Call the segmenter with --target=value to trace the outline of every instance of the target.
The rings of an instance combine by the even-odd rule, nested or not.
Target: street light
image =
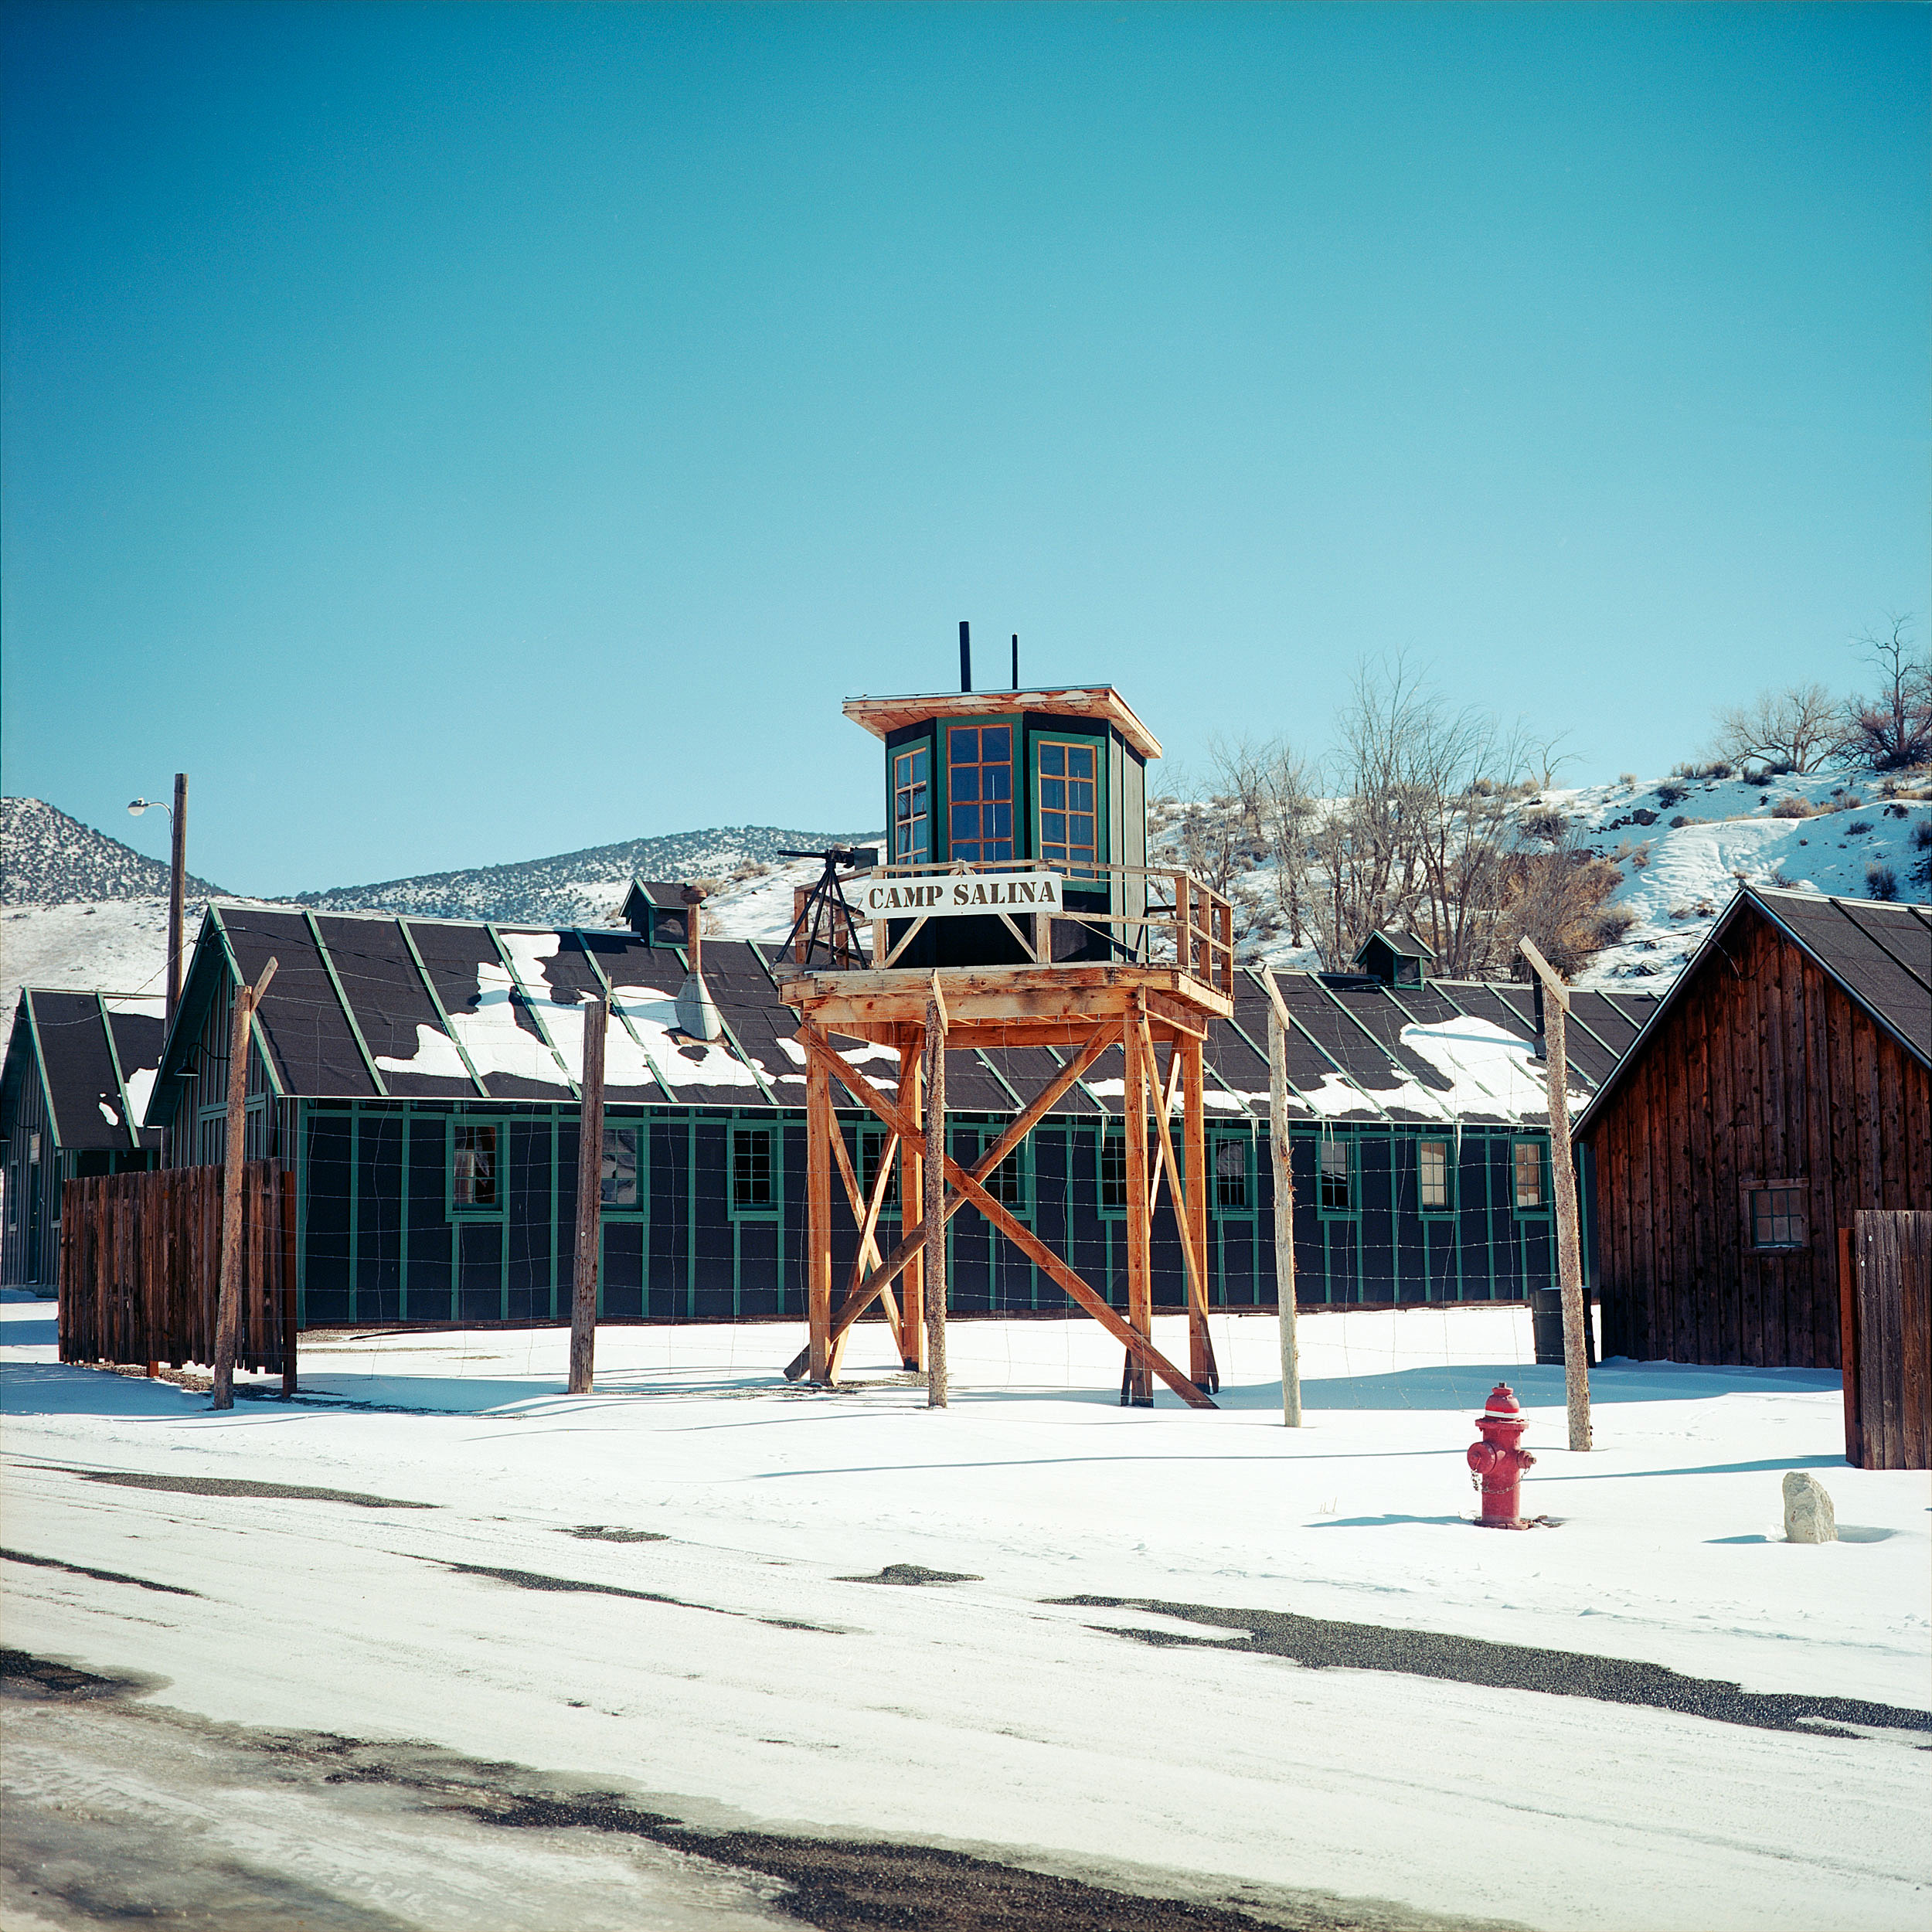
[[[170,1032],[179,1008],[182,985],[185,879],[185,825],[188,783],[186,774],[177,774],[175,777],[173,806],[138,796],[128,804],[129,815],[138,817],[155,808],[168,812],[171,820],[171,879],[165,1025]]]

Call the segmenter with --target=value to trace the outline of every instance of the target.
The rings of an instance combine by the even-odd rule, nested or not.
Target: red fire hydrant
[[[1476,1526],[1518,1529],[1529,1527],[1520,1515],[1520,1486],[1522,1471],[1535,1464],[1535,1456],[1518,1446],[1527,1423],[1509,1385],[1498,1383],[1488,1399],[1484,1414],[1475,1420],[1481,1438],[1466,1451],[1473,1481],[1481,1492],[1481,1509]]]

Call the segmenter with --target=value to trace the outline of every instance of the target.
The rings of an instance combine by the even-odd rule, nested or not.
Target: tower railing
[[[1230,998],[1233,992],[1234,951],[1231,905],[1226,897],[1183,869],[1091,862],[1068,866],[1018,859],[881,865],[859,878],[897,882],[1051,872],[1063,879],[1063,892],[1107,893],[1110,908],[1141,900],[1138,909],[1116,910],[1064,906],[1056,911],[990,907],[985,916],[1004,921],[1032,963],[1051,966],[1055,961],[1052,934],[1056,926],[1107,929],[1119,957],[1150,965],[1173,961],[1192,978]],[[872,965],[882,968],[896,966],[928,917],[909,910],[871,919]],[[894,941],[887,930],[903,920],[907,927]]]

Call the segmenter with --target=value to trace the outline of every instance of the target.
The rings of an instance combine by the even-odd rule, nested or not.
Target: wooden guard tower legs
[[[943,1304],[945,1222],[968,1206],[1125,1349],[1123,1403],[1150,1405],[1157,1376],[1189,1406],[1213,1409],[1216,1371],[1207,1323],[1206,1186],[1202,1051],[1208,1020],[1231,1010],[1230,997],[1172,964],[1124,964],[808,972],[781,982],[781,996],[800,1016],[797,1039],[807,1059],[807,1344],[786,1369],[787,1377],[835,1381],[842,1338],[875,1300],[883,1301],[903,1362],[913,1362],[923,1332],[930,1398],[944,1402]],[[1124,1051],[1128,1307],[1117,1309],[990,1189],[995,1172],[1107,1049],[1117,1043]],[[946,1151],[934,1114],[944,1106],[943,1081],[930,1049],[936,1039],[962,1051],[1049,1046],[1061,1059],[1056,1071],[969,1171]],[[1151,1220],[1163,1177],[1178,1219],[1187,1281],[1190,1377],[1162,1355],[1152,1341]],[[878,1175],[862,1199],[833,1113],[835,1091],[871,1114],[889,1131],[883,1160],[900,1159],[902,1234],[882,1260],[874,1231],[883,1183]],[[832,1302],[832,1168],[835,1164],[859,1233],[859,1254],[840,1306]],[[896,1047],[901,1057],[896,1090],[869,1080],[833,1043],[835,1036]],[[1179,1148],[1167,1113],[1177,1097],[1182,1102],[1184,1140]],[[907,1265],[923,1258],[924,1281],[913,1287]],[[1148,1149],[1151,1111],[1160,1137],[1158,1156]],[[903,1305],[895,1311],[889,1290],[903,1279]],[[1159,1036],[1168,1046],[1165,1080],[1158,1059]]]
[[[900,1333],[902,1366],[907,1372],[923,1372],[927,1366],[924,1322],[924,1264],[923,1252],[907,1262],[900,1278],[902,1316]],[[900,1031],[897,1043],[900,1066],[901,1095],[906,1112],[913,1120],[923,1120],[923,1058],[924,1048],[923,1028],[906,1028]],[[902,1137],[900,1144],[899,1195],[903,1226],[910,1224],[915,1214],[915,1203],[923,1213],[924,1192],[923,1143],[916,1137]]]
[[[1122,1105],[1128,1220],[1128,1318],[1138,1334],[1151,1338],[1151,1206],[1148,1167],[1147,1130],[1151,1069],[1145,1063],[1139,1015],[1131,1012],[1123,1028],[1122,1039],[1125,1070]],[[1130,1352],[1124,1366],[1121,1400],[1123,1406],[1152,1406],[1152,1382],[1145,1362]]]
[[[832,1111],[829,1074],[815,1056],[808,1058],[807,1073],[807,1280],[811,1379],[826,1383],[831,1376],[832,1220],[831,1210],[832,1155],[829,1137],[839,1131]]]

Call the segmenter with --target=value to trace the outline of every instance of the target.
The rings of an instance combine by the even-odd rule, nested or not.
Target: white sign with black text
[[[872,920],[1062,911],[1062,879],[1056,872],[1041,872],[869,880],[861,889],[860,908],[862,916]]]

